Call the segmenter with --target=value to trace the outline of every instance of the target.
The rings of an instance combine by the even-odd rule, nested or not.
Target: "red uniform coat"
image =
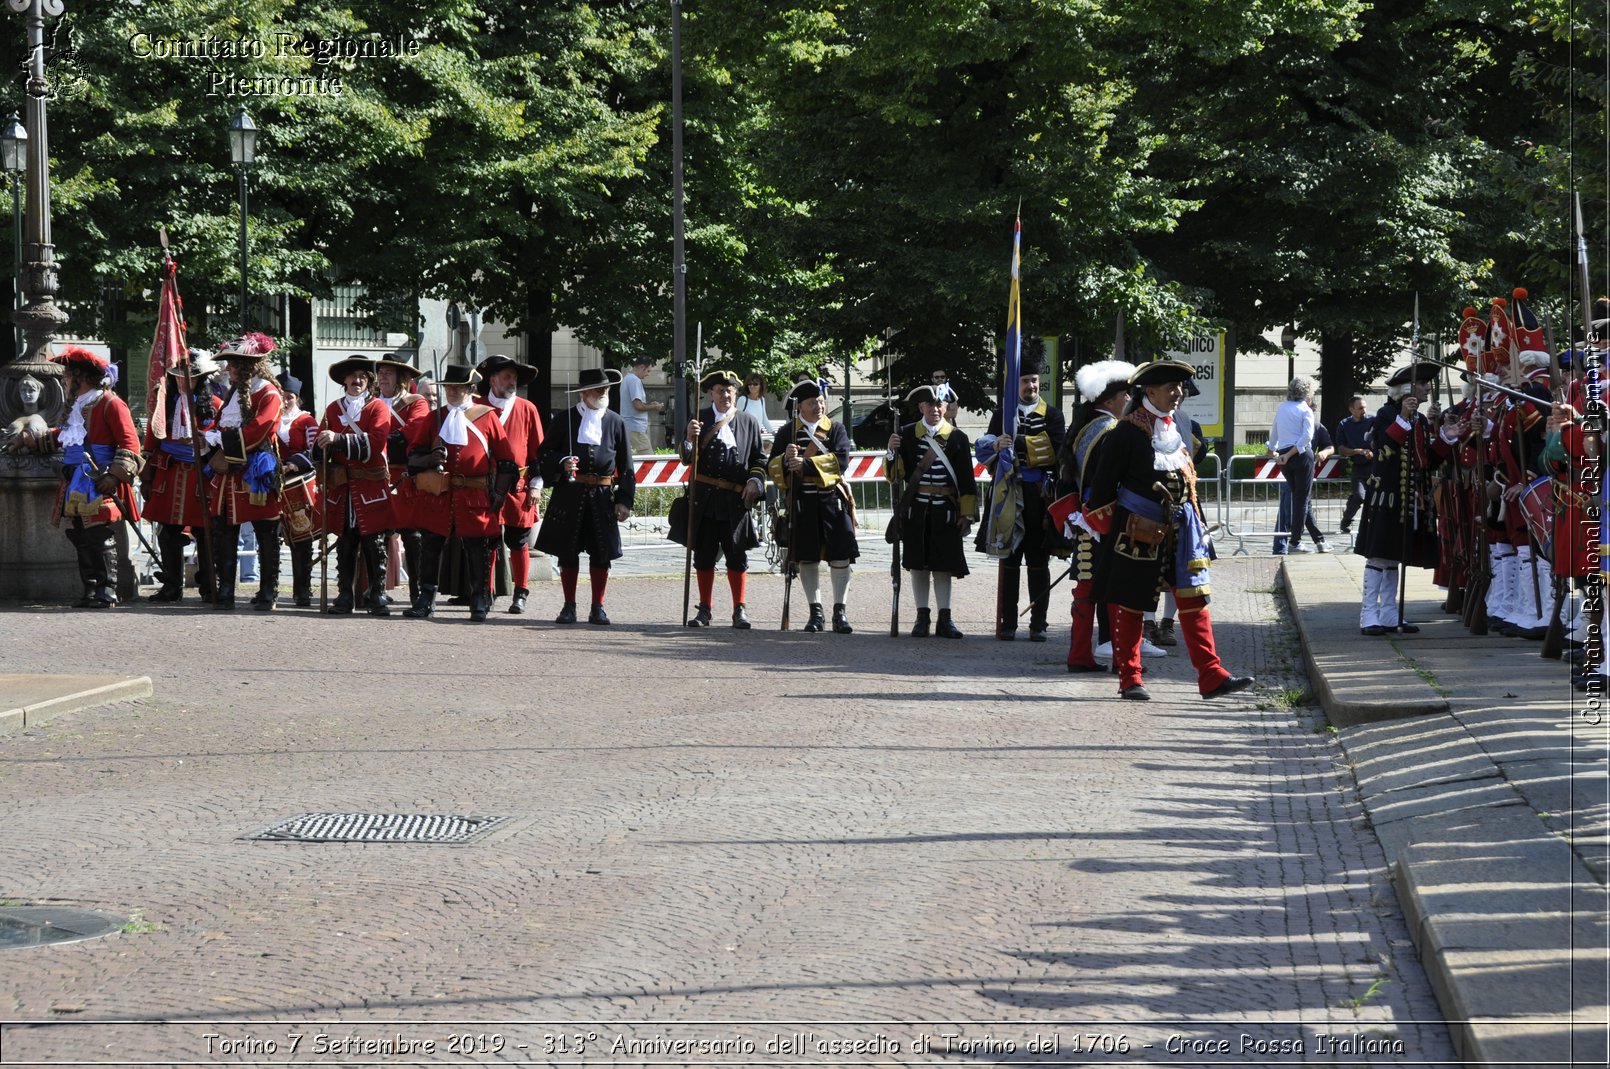
[[[515,489],[507,495],[501,510],[501,523],[506,526],[520,528],[534,527],[538,520],[538,494],[527,489],[529,481],[538,475],[538,455],[543,436],[541,416],[535,404],[516,395],[499,415],[516,464],[521,467]],[[477,397],[474,403],[487,404],[485,397]]]
[[[146,431],[144,445],[146,460],[143,485],[145,518],[165,524],[199,527],[208,522],[203,509],[196,478],[197,465],[166,452],[161,446],[164,441],[188,448],[195,441],[190,435],[178,436],[174,430],[182,400],[178,391],[167,393],[170,404],[166,435],[159,442],[149,425]],[[212,429],[221,401],[208,393],[214,420],[202,425],[202,430]],[[208,493],[209,511],[212,498]]]
[[[1552,567],[1557,576],[1586,577],[1600,570],[1600,521],[1596,514],[1599,503],[1595,499],[1599,488],[1594,476],[1605,461],[1602,453],[1597,462],[1588,460],[1584,443],[1584,424],[1572,423],[1561,428],[1562,445],[1570,460],[1568,465],[1550,464],[1554,472],[1555,526]]]
[[[140,441],[127,404],[108,389],[83,412],[86,427],[85,452],[95,445],[107,445],[133,458],[135,468],[140,454]],[[91,514],[75,516],[86,526],[110,523],[127,518],[132,524],[141,518],[130,484],[124,483],[110,496],[97,496],[94,500],[95,506]],[[65,512],[73,470],[64,471],[63,486],[57,500],[55,520],[70,514]],[[54,430],[58,438],[65,427],[59,427]],[[97,462],[97,468],[108,467]]]
[[[434,494],[419,483],[421,473],[411,472],[401,483],[396,498],[399,525],[428,531],[444,537],[495,537],[501,530],[501,515],[491,509],[489,488],[497,461],[517,462],[496,410],[486,406],[471,406],[471,428],[465,446],[446,445],[447,461],[443,469],[449,484]],[[411,426],[406,433],[410,455],[435,448],[448,410],[444,408]]]
[[[396,397],[387,401],[392,418],[388,431],[388,444],[392,435],[401,432],[406,440],[406,434],[409,428],[430,415],[429,402],[421,395],[401,391]],[[395,490],[406,475],[406,446],[395,448],[388,445],[388,458],[391,468],[391,482]]]
[[[213,515],[230,525],[279,519],[280,507],[277,485],[273,491],[255,495],[244,481],[245,463],[236,458],[228,461],[228,471],[212,476],[208,499]],[[271,452],[278,457],[276,432],[283,398],[274,382],[255,380],[250,395],[251,416],[244,419],[246,404],[241,404],[243,420],[239,428],[241,442],[248,462],[258,452]],[[213,467],[225,463],[224,448],[214,454]],[[220,420],[227,414],[227,407],[220,410]]]
[[[342,399],[332,400],[325,413],[319,429],[333,431],[338,437],[328,450],[322,489],[327,502],[331,528],[338,532],[353,524],[365,535],[387,531],[394,526],[386,446],[393,419],[390,408],[384,400],[372,396],[361,410],[355,425],[344,421]]]

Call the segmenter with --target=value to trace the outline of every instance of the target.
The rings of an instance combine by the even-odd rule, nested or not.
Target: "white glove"
[[[214,430],[207,430],[203,432],[204,440],[210,445],[216,447],[221,446],[222,442],[221,432]]]

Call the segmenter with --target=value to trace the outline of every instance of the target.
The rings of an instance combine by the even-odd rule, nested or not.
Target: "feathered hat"
[[[250,332],[222,345],[215,355],[224,360],[238,359],[255,361],[275,351],[276,345],[271,337],[261,332]]]
[[[1136,370],[1133,364],[1125,361],[1108,359],[1091,363],[1077,370],[1075,376],[1075,383],[1082,401],[1089,403],[1097,403],[1127,388],[1129,380]]]
[[[67,345],[53,356],[52,360],[70,369],[75,368],[88,372],[103,380],[109,381],[115,386],[118,380],[118,368],[107,357],[103,357],[81,346]]]

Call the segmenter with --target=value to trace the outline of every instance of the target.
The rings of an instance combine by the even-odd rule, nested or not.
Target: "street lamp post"
[[[22,259],[22,219],[21,206],[22,176],[25,168],[28,134],[17,113],[13,111],[0,135],[0,164],[10,176],[13,204],[14,238],[13,282],[14,294],[14,311],[22,308],[20,279]],[[23,337],[20,326],[15,328],[15,344],[14,355],[20,356],[23,350]]]
[[[242,335],[250,329],[248,310],[249,289],[248,284],[248,191],[247,172],[254,165],[257,129],[242,104],[229,123],[228,130],[232,161],[239,180],[240,227],[239,238],[241,294],[240,299],[240,318]]]
[[[51,234],[48,125],[46,119],[46,104],[49,92],[45,66],[45,18],[63,15],[63,0],[6,0],[11,12],[25,16],[27,44],[24,121],[29,136],[26,142],[24,229],[25,239],[21,277],[24,305],[12,318],[22,327],[26,341],[26,353],[21,363],[49,366],[53,341],[69,318],[53,301],[60,287]]]
[[[1294,322],[1290,322],[1282,328],[1280,339],[1281,348],[1286,351],[1288,359],[1288,369],[1286,379],[1288,385],[1295,377],[1295,345],[1297,334]]]

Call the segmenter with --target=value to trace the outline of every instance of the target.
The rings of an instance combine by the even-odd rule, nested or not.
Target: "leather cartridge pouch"
[[[1168,531],[1168,523],[1152,520],[1138,514],[1131,513],[1126,520],[1125,533],[1135,543],[1154,546],[1162,543]]]
[[[438,496],[447,492],[451,486],[451,478],[448,474],[431,469],[414,472],[413,477],[418,490]]]

